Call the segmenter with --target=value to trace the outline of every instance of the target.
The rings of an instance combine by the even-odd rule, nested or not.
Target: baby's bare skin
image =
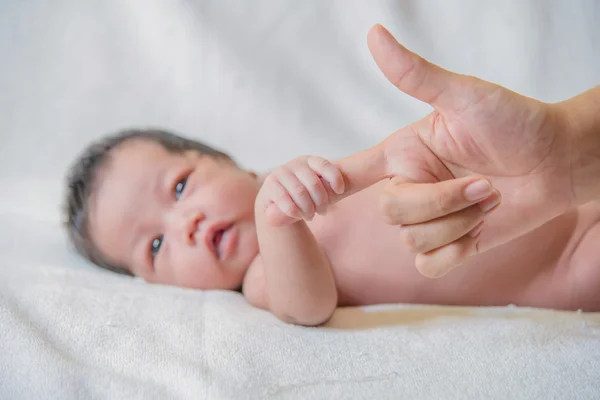
[[[592,203],[555,219],[530,233],[497,248],[469,259],[463,266],[438,279],[424,278],[414,267],[415,256],[398,242],[398,227],[386,225],[377,208],[378,195],[383,182],[341,201],[325,218],[318,217],[309,225],[330,259],[339,293],[340,304],[351,305],[400,302],[478,305],[503,305],[512,304],[543,307],[597,309],[600,302],[600,271],[585,267],[585,259],[591,259],[596,245],[600,242],[600,204]],[[586,240],[578,246],[584,236]]]
[[[563,309],[597,310],[600,306],[600,271],[585,263],[592,260],[596,246],[600,241],[600,203],[590,203],[557,218],[529,233],[497,248],[469,259],[465,264],[439,279],[430,279],[421,275],[414,267],[415,256],[399,242],[399,228],[385,223],[378,209],[379,195],[386,182],[381,182],[343,200],[330,208],[325,216],[317,216],[308,224],[317,241],[328,257],[333,272],[338,293],[338,306],[349,306],[389,303],[411,303],[489,306],[517,305]],[[264,290],[264,277],[261,263],[253,263],[248,272],[247,284],[260,286]]]
[[[435,107],[426,117],[393,133],[380,144],[333,164],[319,157],[304,156],[286,163],[261,180],[253,173],[239,169],[230,159],[209,157],[193,152],[169,152],[154,143],[139,141],[115,149],[91,200],[89,229],[96,246],[114,264],[127,266],[131,272],[151,282],[203,289],[233,289],[241,287],[250,304],[269,310],[284,321],[315,326],[329,319],[337,306],[407,302],[464,305],[513,305],[600,311],[600,264],[597,247],[600,242],[600,117],[600,86],[560,103],[549,104],[522,96],[488,82],[443,70],[402,47],[383,27],[376,27],[369,33],[369,46],[385,76],[401,90]],[[473,184],[485,182],[486,190],[472,190]],[[311,217],[327,209],[327,216]]]

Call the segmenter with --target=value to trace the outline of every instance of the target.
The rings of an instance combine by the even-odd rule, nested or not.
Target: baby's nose
[[[172,213],[174,214],[169,222],[169,224],[173,230],[173,234],[184,243],[188,245],[195,245],[195,235],[198,230],[198,225],[204,218],[204,214],[199,211],[189,211],[187,212]]]

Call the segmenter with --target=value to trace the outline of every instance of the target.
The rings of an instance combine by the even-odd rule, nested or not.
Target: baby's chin
[[[257,236],[255,229],[240,229],[240,233],[235,255],[237,259],[235,261],[239,262],[236,269],[242,270],[245,272],[250,266],[259,253],[259,248]]]

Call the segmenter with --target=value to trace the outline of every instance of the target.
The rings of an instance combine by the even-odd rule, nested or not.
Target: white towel
[[[270,314],[250,307],[239,294],[195,291],[147,285],[143,282],[96,272],[53,269],[10,272],[3,268],[0,278],[0,326],[2,330],[0,369],[0,399],[255,399],[276,398],[321,399],[596,399],[600,390],[600,315],[508,308],[475,308],[387,306],[340,309],[326,327],[308,328],[283,324]]]

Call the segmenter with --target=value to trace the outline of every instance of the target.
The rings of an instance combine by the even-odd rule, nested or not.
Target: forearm
[[[345,158],[334,164],[322,159],[300,157],[287,163],[284,169],[273,172],[265,180],[256,201],[255,220],[260,250],[260,257],[264,271],[265,297],[258,303],[263,304],[282,320],[305,325],[318,325],[328,320],[337,305],[337,289],[328,259],[303,220],[297,220],[298,216],[291,215],[285,204],[285,198],[291,195],[287,191],[301,183],[299,176],[308,182],[310,174],[314,174],[317,183],[308,183],[313,193],[306,188],[305,195],[309,195],[315,211],[319,205],[330,205],[369,186],[386,177],[388,170],[382,143],[352,156]],[[295,203],[294,207],[305,208],[304,212],[311,213],[302,197],[296,193],[289,198]],[[319,180],[325,185],[319,191]]]
[[[279,318],[287,322],[305,325],[318,325],[328,320],[337,306],[337,291],[333,275],[327,258],[318,245],[313,235],[303,220],[287,225],[274,227],[267,223],[264,212],[257,208],[256,217],[256,224],[259,246],[264,269],[268,308]]]
[[[562,108],[566,117],[567,131],[572,143],[571,160],[572,182],[574,194],[578,205],[594,200],[600,199],[600,85],[558,105]]]

